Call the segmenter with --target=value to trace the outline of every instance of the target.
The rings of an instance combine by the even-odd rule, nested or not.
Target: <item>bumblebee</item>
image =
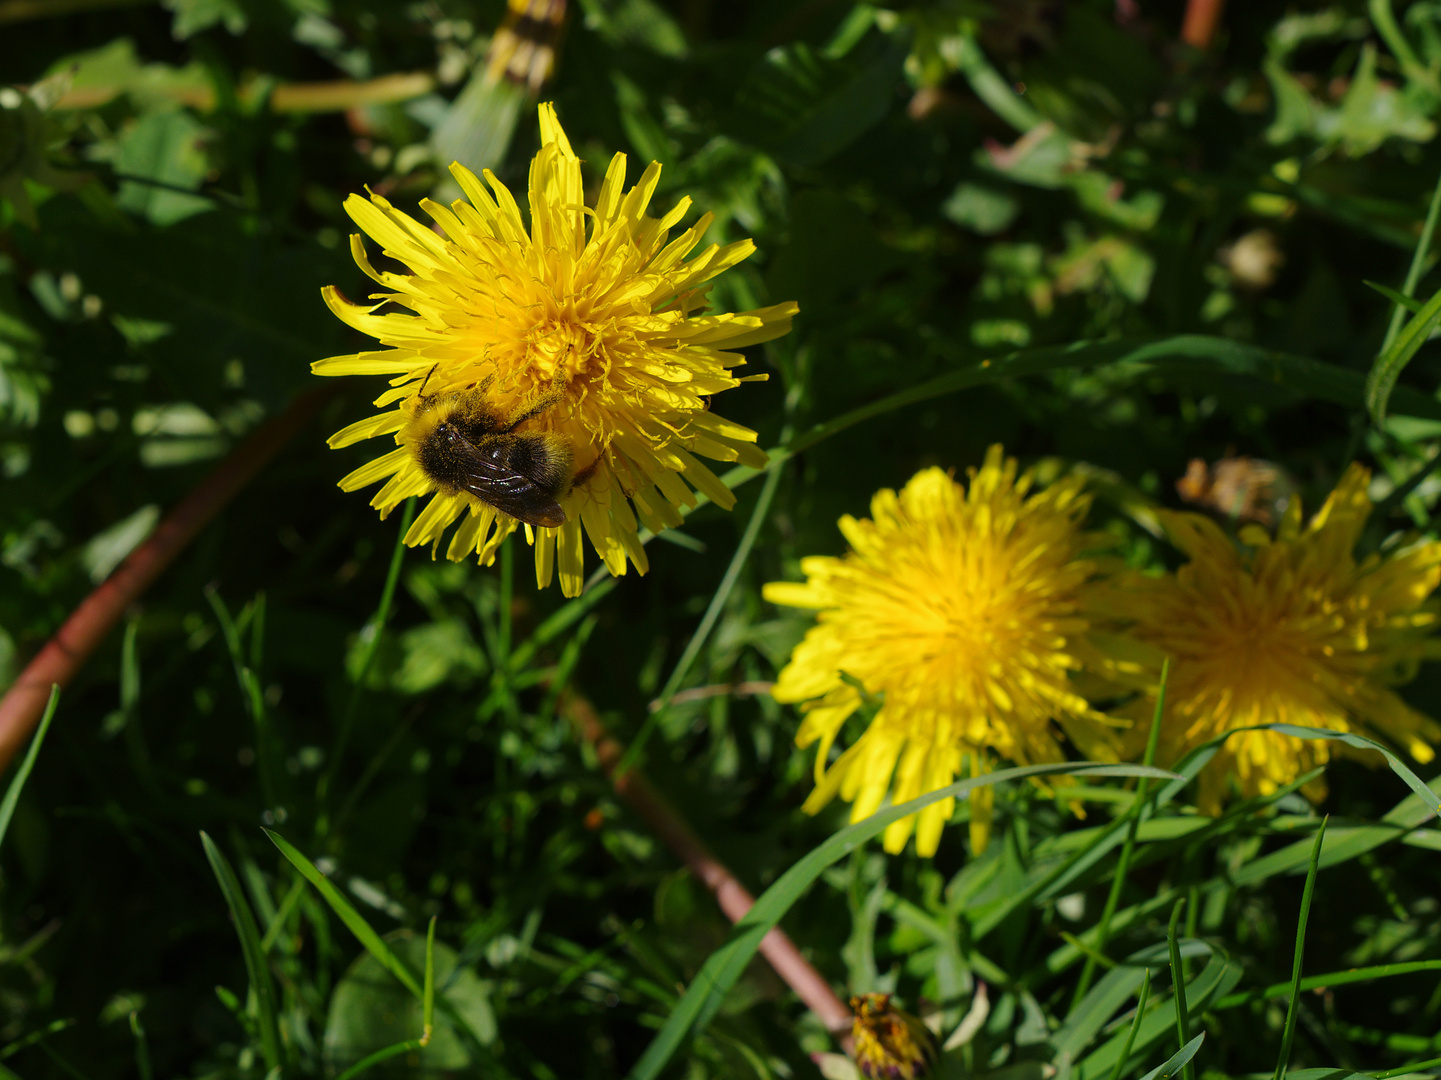
[[[497,510],[531,526],[557,528],[567,521],[559,502],[575,481],[574,455],[569,443],[558,434],[542,432],[516,433],[517,427],[554,405],[562,395],[556,388],[505,416],[494,409],[485,393],[490,380],[462,390],[425,396],[423,383],[416,412],[407,424],[402,437],[422,472],[441,490],[449,495],[464,491]]]

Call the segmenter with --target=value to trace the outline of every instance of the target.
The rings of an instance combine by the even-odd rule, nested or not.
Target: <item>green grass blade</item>
[[[147,1036],[140,1020],[138,1011],[132,1011],[129,1015],[129,1025],[135,1040],[135,1055],[137,1071],[141,1080],[155,1080],[149,1052]]]
[[[1374,740],[1351,733],[1342,733],[1321,729],[1281,724],[1263,726],[1267,729],[1307,740],[1323,739],[1339,741],[1358,749],[1368,749],[1381,753],[1393,771],[1424,801],[1431,812],[1441,814],[1441,797],[1387,748]]]
[[[424,1000],[424,991],[413,975],[388,947],[378,934],[344,897],[330,880],[318,870],[310,860],[273,830],[263,830],[281,852],[317,890],[325,901],[366,950],[418,998]]]
[[[976,788],[1035,776],[1065,773],[1076,775],[1172,777],[1176,774],[1142,766],[1098,766],[1072,762],[1001,770],[987,775],[963,780],[844,828],[802,857],[759,897],[749,913],[738,922],[724,944],[712,953],[630,1074],[630,1080],[654,1080],[693,1029],[699,1030],[714,1014],[755,953],[763,937],[827,868],[876,836],[892,823],[946,798],[958,798]]]
[[[705,613],[657,699],[659,704],[650,712],[640,730],[631,741],[614,772],[615,777],[623,776],[637,761],[647,740],[681,685],[719,618],[747,560],[765,520],[782,475],[782,469],[770,470],[754,509],[725,573],[714,593]]]
[[[60,1019],[51,1022],[44,1027],[23,1036],[0,1048],[0,1061],[7,1059],[20,1051],[38,1043],[63,1030],[75,1024],[75,1019]]]
[[[423,988],[423,1029],[419,1042],[422,1047],[429,1045],[434,1028],[435,974],[434,951],[437,916],[432,916],[428,928],[427,934]]]
[[[1187,1007],[1185,988],[1185,974],[1182,964],[1177,933],[1179,920],[1186,906],[1186,899],[1176,901],[1168,926],[1167,939],[1170,956],[1170,968],[1172,976],[1178,1041],[1182,1049],[1191,1041],[1189,1030],[1189,1011]],[[1191,1073],[1189,1063],[1185,1067],[1187,1080],[1190,1080]]]
[[[268,954],[278,938],[290,916],[299,904],[306,884],[304,877],[296,877],[270,923],[261,942],[262,953]]]
[[[1365,402],[1366,379],[1358,372],[1340,366],[1222,338],[1203,335],[1178,335],[1160,338],[1101,342],[1089,341],[1019,351],[950,372],[849,411],[796,436],[772,454],[770,467],[856,424],[912,404],[1007,379],[1067,369],[1084,369],[1131,364],[1162,370],[1225,373],[1255,378],[1354,409]],[[1394,394],[1405,400],[1407,414],[1441,420],[1441,404],[1426,395],[1399,387]],[[743,467],[729,471],[725,481],[733,487],[732,476],[759,471]]]
[[[1390,350],[1404,321],[1403,308],[1418,313],[1421,306],[1411,299],[1423,273],[1431,241],[1434,235],[1441,212],[1441,179],[1438,179],[1420,237],[1414,250],[1412,260],[1399,298],[1391,297],[1399,304],[1393,313],[1380,351],[1383,355]],[[1391,290],[1384,290],[1381,286],[1371,285],[1389,296]],[[1389,21],[1389,6],[1385,17],[1381,22]],[[1374,12],[1376,6],[1374,0],[1372,6]]]
[[[1149,967],[1144,970],[1143,979],[1138,998],[1135,1016],[1129,1030],[1127,1039],[1111,1076],[1111,1080],[1120,1080],[1126,1064],[1130,1057],[1144,1015],[1150,994],[1151,974]]]
[[[34,766],[50,724],[58,706],[60,691],[58,684],[52,684],[51,692],[44,712],[25,756],[7,788],[5,796],[0,802],[0,847],[3,842],[24,786]]]
[[[1436,1057],[1427,1060],[1415,1062],[1410,1064],[1389,1070],[1372,1074],[1376,1080],[1389,1080],[1389,1078],[1404,1075],[1424,1069],[1433,1068],[1441,1064],[1441,1057]],[[1300,1074],[1291,1074],[1296,1077]]]
[[[1370,280],[1362,280],[1364,284],[1381,294],[1405,311],[1416,313],[1421,311],[1423,304],[1410,296],[1391,288]],[[1399,331],[1403,314],[1402,310],[1393,313],[1392,326]],[[1390,334],[1383,346],[1382,352],[1389,348],[1395,334]]]
[[[1426,341],[1441,320],[1441,290],[1437,291],[1402,329],[1391,348],[1378,356],[1367,377],[1365,401],[1374,423],[1378,425],[1384,421],[1388,402],[1400,374]]]
[[[1274,730],[1305,739],[1335,740],[1380,753],[1414,792],[1383,817],[1384,826],[1366,826],[1347,829],[1329,829],[1322,865],[1349,858],[1394,839],[1406,837],[1419,826],[1435,817],[1439,801],[1433,789],[1382,745],[1358,735],[1284,725],[1262,725],[1229,731],[1191,750],[1172,767],[1178,778],[1163,785],[1152,797],[1153,810],[1169,804],[1212,761],[1226,740],[1250,730]],[[1309,840],[1293,845],[1237,868],[1231,881],[1236,884],[1250,884],[1294,867],[1299,873],[1308,861]],[[1122,840],[1114,829],[1121,818],[1097,832],[1096,838],[1088,843],[1087,855],[1058,877],[1042,896],[1054,895]],[[1022,898],[1032,896],[1031,889],[1021,889],[974,917],[973,934],[976,940],[1000,924]],[[1045,962],[1046,973],[1054,974],[1085,957],[1084,951],[1069,944],[1055,951]],[[1151,914],[1159,904],[1173,903],[1174,893],[1170,898],[1148,899],[1115,914],[1117,919]],[[1094,927],[1077,937],[1094,948],[1096,931]],[[1334,860],[1330,857],[1333,835],[1340,847]],[[1441,840],[1441,832],[1427,831],[1419,836]],[[1053,875],[1050,870],[1040,870],[1037,875]]]
[[[999,117],[1020,133],[1025,133],[1043,122],[1043,116],[1034,109],[1026,99],[1017,94],[1012,81],[1005,78],[989,62],[976,39],[974,28],[967,19],[961,33],[956,38],[956,67],[966,79],[974,93]]]
[[[1187,1072],[1191,1070],[1190,1062],[1199,1050],[1205,1038],[1204,1032],[1191,1039],[1175,1054],[1160,1066],[1144,1075],[1141,1080],[1167,1080],[1183,1070]]]
[[[416,499],[411,498],[406,501],[378,607],[376,613],[371,622],[373,632],[367,642],[356,676],[346,714],[353,713],[359,696],[363,692],[365,680],[379,647],[383,631],[388,621],[402,566],[405,548],[403,541],[414,519]]]
[[[1342,970],[1303,978],[1299,985],[1302,992],[1426,971],[1441,971],[1441,960],[1411,961]],[[1213,1008],[1218,1010],[1233,1008],[1266,999],[1287,996],[1292,988],[1292,980],[1258,989],[1232,994],[1216,1002]]]
[[[1078,1004],[1070,1009],[1064,1024],[1057,1030],[1050,1040],[1054,1059],[1066,1057],[1072,1059],[1088,1046],[1106,1023],[1137,990],[1149,969],[1138,969],[1133,966],[1120,966],[1108,972]]]
[[[1328,817],[1323,818],[1314,842],[1309,870],[1303,892],[1298,920],[1293,960],[1293,971],[1290,995],[1281,1048],[1274,1076],[1276,1080],[1284,1080],[1291,1050],[1297,1017],[1306,930]]]
[[[366,645],[330,754],[330,760],[318,784],[317,799],[320,808],[317,815],[316,834],[323,837],[328,833],[331,820],[329,810],[331,796],[338,780],[346,749],[351,737],[366,679],[378,650],[389,617],[403,562],[404,548],[403,540],[413,522],[417,500],[413,497],[406,500],[376,614],[368,625],[371,635]]]
[[[592,585],[588,585],[582,595],[567,602],[541,623],[526,641],[521,644],[510,654],[509,665],[513,671],[520,671],[533,660],[537,652],[582,618],[616,587],[616,579],[607,577]]]
[[[1329,827],[1321,861],[1323,869],[1361,856],[1387,843],[1394,841],[1432,848],[1441,840],[1441,831],[1434,829],[1421,830],[1422,822],[1414,821],[1396,822],[1389,819],[1390,815],[1378,825],[1341,825]],[[1251,885],[1279,874],[1303,873],[1309,862],[1310,840],[1300,840],[1243,866],[1232,879],[1236,885]],[[1417,800],[1412,796],[1405,800],[1414,806]],[[1434,811],[1424,811],[1427,817],[1434,817]]]
[[[335,1080],[350,1080],[391,1058],[410,1051],[418,1051],[423,1045],[420,1039],[412,1039],[386,1047],[367,1056],[340,1074]]]
[[[262,1055],[269,1070],[281,1068],[281,1053],[274,992],[254,916],[231,865],[209,836],[203,830],[200,835],[203,848],[229,908],[241,943],[242,953],[250,983],[256,998]]]
[[[1206,943],[1199,941],[1179,941],[1181,958],[1210,954],[1206,966],[1185,988],[1187,1015],[1193,1023],[1197,1022],[1213,1001],[1230,993],[1243,975],[1241,966]],[[1130,1040],[1128,1032],[1117,1031],[1112,1037],[1073,1067],[1073,1080],[1102,1080],[1114,1071],[1122,1050]],[[1171,1009],[1155,1008],[1140,1021],[1133,1043],[1133,1053],[1144,1054],[1176,1038],[1176,1021]],[[1140,951],[1126,959],[1128,964],[1166,963],[1169,959],[1169,943],[1163,942],[1152,949]]]

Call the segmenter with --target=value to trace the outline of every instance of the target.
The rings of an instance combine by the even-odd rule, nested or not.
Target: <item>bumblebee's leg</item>
[[[528,405],[521,406],[505,421],[505,425],[497,430],[500,434],[509,433],[516,427],[558,403],[564,394],[564,383],[557,382]]]

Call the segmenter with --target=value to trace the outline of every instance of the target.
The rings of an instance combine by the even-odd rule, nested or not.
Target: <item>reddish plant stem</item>
[[[0,701],[0,772],[8,765],[35,727],[44,711],[52,685],[66,686],[123,615],[188,544],[256,474],[286,442],[302,428],[335,392],[328,385],[302,394],[285,411],[262,426],[185,497],[161,522],[153,534],[129,555],[114,572],[78,605],[62,626],[39,651]]]
[[[1207,50],[1213,41],[1224,8],[1225,0],[1188,0],[1184,18],[1181,36],[1184,42],[1200,50]]]
[[[568,694],[564,708],[587,741],[592,745],[602,768],[619,794],[660,840],[713,892],[721,909],[732,922],[738,922],[755,904],[751,893],[709,849],[680,814],[653,787],[645,776],[634,767],[618,775],[615,768],[624,755],[621,745],[608,734],[593,707],[583,698]],[[824,977],[807,961],[784,931],[776,926],[761,940],[760,950],[777,973],[849,1051],[853,1013],[838,997]]]

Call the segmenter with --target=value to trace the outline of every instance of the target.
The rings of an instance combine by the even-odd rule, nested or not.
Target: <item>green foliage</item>
[[[796,578],[800,558],[842,549],[835,522],[930,464],[965,472],[997,440],[1048,479],[1079,469],[1097,496],[1092,522],[1129,566],[1158,571],[1180,561],[1154,527],[1190,460],[1240,453],[1272,461],[1311,509],[1355,458],[1375,467],[1364,555],[1437,530],[1441,283],[1435,271],[1441,108],[1441,3],[1231,4],[1208,53],[1178,44],[1179,4],[582,0],[572,6],[548,88],[595,187],[612,152],[664,163],[659,200],[691,195],[718,243],[753,236],[758,255],[714,284],[716,311],[798,299],[793,334],[748,352],[749,371],[770,376],[717,399],[716,410],[759,431],[771,465],[727,474],[740,503],[728,514],[704,501],[652,551],[649,576],[596,580],[577,600],[535,590],[513,540],[491,568],[433,560],[398,544],[417,508],[386,521],[334,483],[369,452],[324,448],[384,387],[351,379],[156,582],[47,713],[0,806],[0,1078],[239,1080],[379,1076],[810,1077],[837,1045],[754,950],[768,928],[781,925],[837,993],[891,992],[940,1031],[939,1078],[1121,1080],[1280,1074],[1291,1080],[1435,1072],[1441,1050],[1441,876],[1435,776],[1391,747],[1348,736],[1323,808],[1298,794],[1310,776],[1206,818],[1190,802],[1215,745],[1158,764],[1181,778],[1134,782],[1075,767],[1051,787],[999,786],[990,848],[969,852],[963,799],[934,860],[882,855],[840,807],[805,816],[815,751],[794,748],[797,717],[764,692],[811,621],[761,600],[763,582]],[[536,136],[528,91],[483,75],[503,0],[182,0],[152,5],[0,5],[0,337],[0,686],[7,685],[72,611],[224,457],[313,384],[311,361],[371,347],[324,310],[322,284],[358,300],[373,289],[349,260],[343,198],[368,186],[404,209],[451,192],[444,166],[456,158],[522,191]],[[588,702],[656,787],[760,900],[737,928],[617,794],[573,720]],[[1406,699],[1441,715],[1441,678],[1423,665]]]

